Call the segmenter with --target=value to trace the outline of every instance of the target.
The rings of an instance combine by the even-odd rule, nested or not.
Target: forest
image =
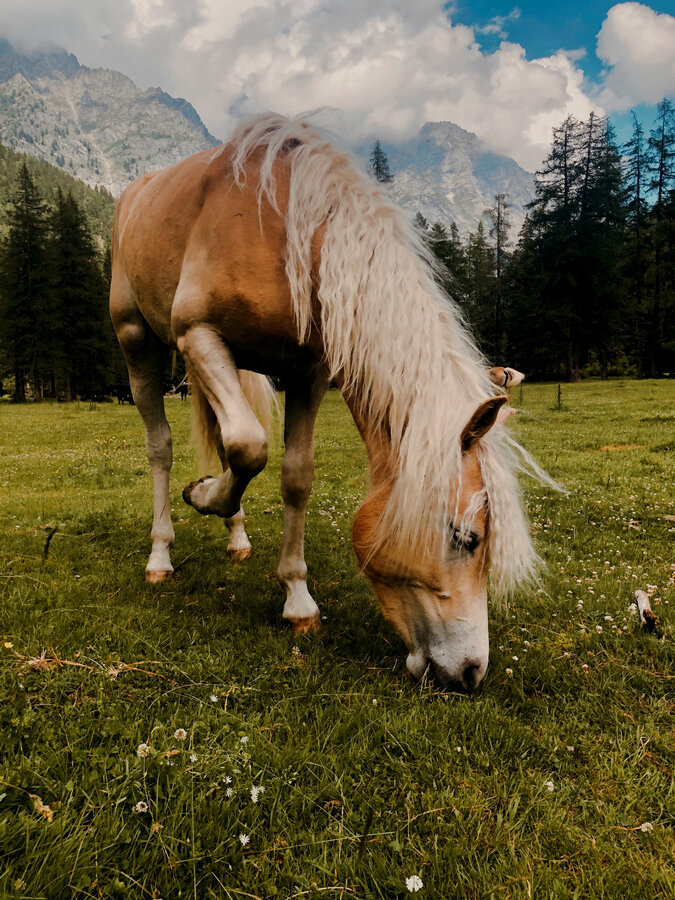
[[[429,223],[418,213],[416,219],[446,292],[459,305],[490,365],[510,365],[526,373],[529,379],[568,381],[616,375],[643,377],[675,375],[675,111],[669,98],[657,106],[657,117],[648,134],[634,113],[631,139],[620,147],[610,121],[593,113],[586,122],[569,117],[554,129],[551,149],[535,179],[535,193],[519,236],[511,233],[508,194],[498,193],[474,231],[463,238],[454,224]],[[126,380],[126,369],[109,321],[107,302],[110,271],[110,235],[115,199],[103,190],[90,188],[52,166],[16,154],[0,145],[0,394],[17,402],[49,398],[67,400],[109,393],[111,386]],[[386,184],[392,180],[386,155],[377,141],[369,162],[373,177]]]
[[[440,275],[448,294],[459,303],[484,353],[492,365],[510,364],[532,378],[573,381],[592,376],[628,375],[652,377],[675,373],[675,119],[672,101],[665,99],[657,106],[657,118],[648,135],[634,113],[631,139],[619,147],[610,121],[592,113],[586,122],[569,117],[555,129],[549,155],[535,178],[535,193],[519,236],[511,238],[508,195],[498,193],[476,229],[463,241],[454,225],[430,224],[418,213],[417,221],[434,256],[441,262]]]

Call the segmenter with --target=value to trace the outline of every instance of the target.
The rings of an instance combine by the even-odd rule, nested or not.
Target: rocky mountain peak
[[[0,141],[13,149],[55,164],[92,186],[101,186],[118,195],[134,177],[145,172],[170,165],[193,153],[219,143],[208,131],[192,105],[186,99],[174,98],[158,87],[142,91],[125,75],[112,70],[82,66],[74,55],[62,49],[53,49],[28,55],[19,53],[5,40],[0,40]]]

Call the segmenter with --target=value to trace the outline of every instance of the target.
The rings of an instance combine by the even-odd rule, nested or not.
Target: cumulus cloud
[[[675,94],[675,17],[665,13],[659,14],[646,5],[634,1],[616,5],[610,9],[597,38],[597,56],[609,67],[598,100],[611,111],[624,111],[637,104],[658,102],[663,96]]]
[[[579,65],[580,53],[562,49],[542,59],[528,59],[524,48],[505,39],[490,53],[481,47],[478,29],[455,23],[442,0],[344,0],[329,4],[321,0],[115,0],[12,0],[12,10],[0,5],[0,33],[24,46],[48,40],[68,48],[87,66],[103,65],[126,73],[142,88],[157,85],[192,102],[213,134],[224,138],[242,114],[271,109],[291,115],[317,107],[331,107],[341,112],[327,123],[353,143],[375,137],[392,140],[411,136],[427,121],[449,120],[477,134],[491,150],[512,156],[525,168],[536,169],[548,151],[552,128],[569,114],[586,118],[594,104]],[[606,91],[616,91],[610,76],[621,68],[618,29],[614,24],[602,40],[608,66],[614,66],[607,78]],[[509,15],[488,23],[491,35],[519,15],[516,7]],[[608,17],[625,6],[651,10],[632,3],[613,8]]]

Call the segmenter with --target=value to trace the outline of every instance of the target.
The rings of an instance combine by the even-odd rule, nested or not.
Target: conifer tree
[[[667,97],[658,104],[656,126],[651,130],[648,142],[648,168],[651,176],[650,187],[657,197],[651,213],[652,225],[651,232],[653,255],[649,272],[653,297],[648,322],[647,345],[649,352],[649,375],[653,377],[657,375],[663,364],[662,356],[664,314],[672,310],[673,276],[672,246],[673,242],[672,204],[672,192],[675,188],[675,110],[672,103]]]
[[[642,125],[633,110],[633,128],[631,137],[624,147],[624,171],[626,183],[627,252],[624,272],[633,300],[632,309],[627,311],[630,318],[632,335],[634,339],[634,353],[639,374],[646,372],[646,360],[648,356],[648,349],[645,344],[646,326],[646,312],[649,305],[646,282],[646,271],[649,252],[647,186],[648,171],[647,166],[647,149]]]
[[[475,232],[469,234],[466,251],[466,274],[467,292],[465,310],[468,319],[473,329],[473,333],[481,349],[487,353],[493,340],[493,294],[495,267],[494,252],[488,243],[483,222],[480,221]]]
[[[8,232],[0,253],[0,325],[5,358],[14,377],[14,398],[17,403],[27,400],[26,381],[30,381],[35,401],[42,399],[44,381],[53,367],[53,334],[45,252],[46,222],[45,206],[25,163],[19,169],[17,187],[8,208]]]
[[[83,213],[71,193],[64,195],[59,187],[51,218],[50,260],[57,341],[60,354],[59,363],[66,399],[71,400],[79,393],[101,391],[107,380],[108,350],[107,291],[97,252]]]
[[[377,181],[383,183],[390,183],[393,179],[390,170],[387,154],[383,149],[379,140],[376,140],[371,151],[370,162],[370,169],[372,174]]]
[[[493,339],[492,343],[493,361],[496,365],[503,363],[503,293],[504,271],[507,260],[508,252],[510,221],[508,214],[509,205],[505,193],[496,193],[495,198],[495,206],[484,211],[491,223],[490,234],[494,241],[495,276],[493,310]]]

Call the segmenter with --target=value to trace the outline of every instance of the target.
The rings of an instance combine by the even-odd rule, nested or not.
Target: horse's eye
[[[481,540],[475,532],[463,532],[451,525],[450,527],[451,537],[451,542],[454,547],[473,553]]]

